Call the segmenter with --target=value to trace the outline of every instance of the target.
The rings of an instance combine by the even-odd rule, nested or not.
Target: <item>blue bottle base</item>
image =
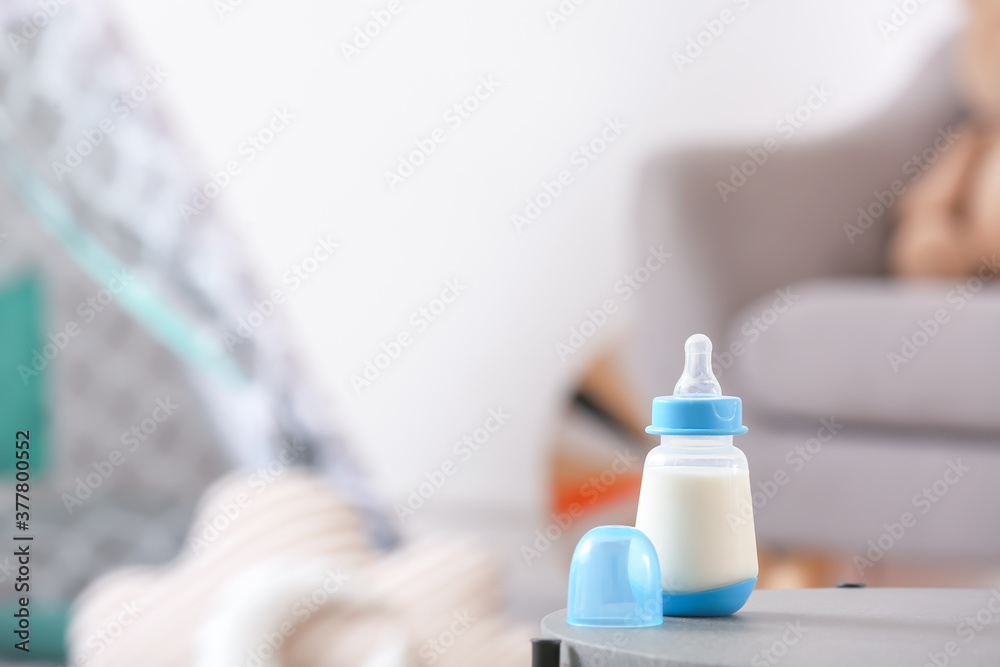
[[[757,581],[756,577],[733,585],[701,592],[682,594],[663,593],[663,616],[710,617],[727,616],[736,612],[743,607],[753,590]]]

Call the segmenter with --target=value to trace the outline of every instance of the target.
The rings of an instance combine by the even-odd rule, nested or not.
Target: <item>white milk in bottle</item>
[[[635,526],[649,537],[656,549],[661,568],[665,615],[724,616],[741,608],[757,580],[758,568],[748,466],[745,454],[733,445],[733,435],[747,432],[742,423],[742,405],[739,398],[724,396],[711,368],[711,342],[705,335],[695,334],[685,343],[685,369],[671,396],[655,398],[653,405],[653,424],[646,431],[661,435],[661,444],[646,455]]]

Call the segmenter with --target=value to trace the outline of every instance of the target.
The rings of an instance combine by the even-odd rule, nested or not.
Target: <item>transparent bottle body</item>
[[[661,436],[661,444],[648,453],[645,461],[635,526],[648,536],[657,549],[664,591],[670,593],[700,592],[739,583],[757,576],[758,568],[748,464],[744,453],[733,445],[733,436]]]

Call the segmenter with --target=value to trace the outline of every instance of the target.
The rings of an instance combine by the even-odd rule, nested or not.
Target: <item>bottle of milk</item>
[[[649,537],[656,549],[661,569],[665,615],[690,616],[719,616],[733,613],[742,607],[756,583],[758,568],[748,466],[745,454],[733,445],[733,436],[748,431],[742,424],[742,407],[740,398],[724,396],[711,368],[712,345],[708,337],[698,333],[685,341],[685,369],[671,396],[658,397],[653,401],[652,424],[646,432],[661,435],[661,444],[646,455],[635,526]]]

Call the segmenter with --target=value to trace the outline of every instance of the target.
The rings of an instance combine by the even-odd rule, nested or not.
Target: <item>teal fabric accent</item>
[[[749,598],[757,582],[757,578],[752,578],[736,584],[712,590],[694,593],[680,594],[663,593],[663,612],[665,616],[702,617],[710,617],[727,616],[733,614],[743,607]]]
[[[69,619],[69,605],[64,603],[38,601],[32,597],[29,604],[30,639],[28,644],[29,652],[21,651],[13,645],[21,640],[13,633],[17,628],[18,619],[14,615],[20,608],[16,600],[0,603],[0,618],[6,619],[2,626],[4,640],[0,644],[0,658],[10,660],[53,663],[63,663],[67,658],[66,635]]]
[[[8,479],[13,477],[15,470],[15,436],[18,431],[28,431],[30,446],[30,473],[33,479],[44,473],[48,463],[47,420],[47,381],[49,374],[44,371],[48,361],[43,355],[43,317],[44,307],[41,280],[34,274],[24,274],[0,285],[0,406],[0,442],[4,443],[0,449],[0,478]]]

